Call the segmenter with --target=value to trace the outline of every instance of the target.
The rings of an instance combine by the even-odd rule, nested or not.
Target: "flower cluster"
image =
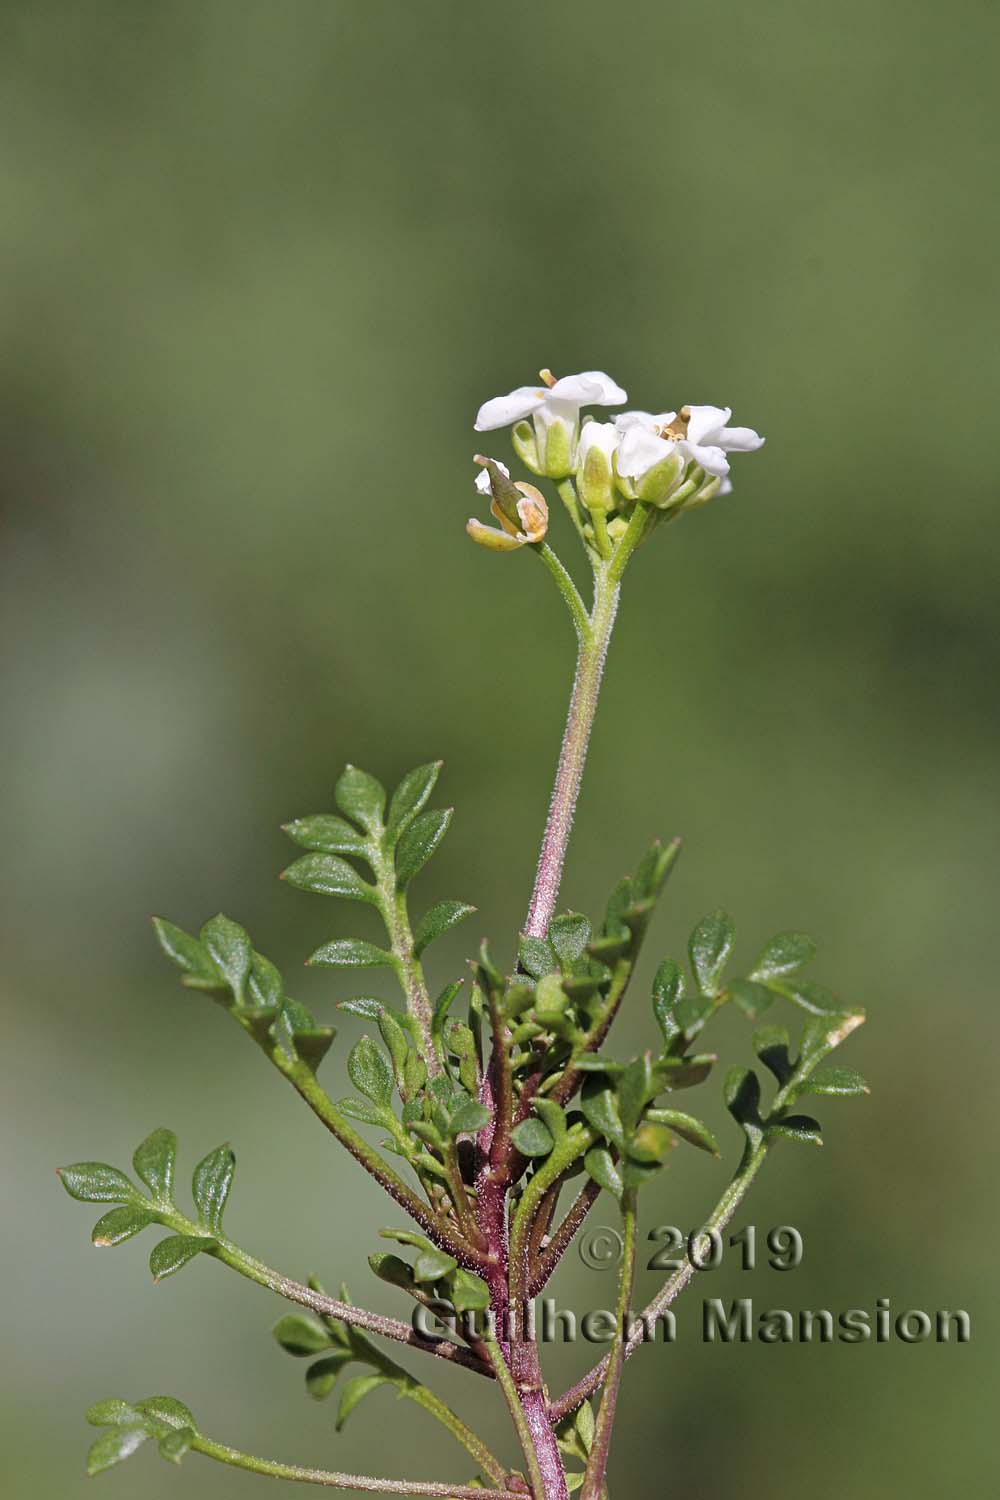
[[[511,426],[514,451],[531,472],[569,486],[581,511],[581,530],[589,543],[598,530],[613,541],[623,533],[637,504],[676,513],[731,491],[729,453],[755,451],[765,440],[749,427],[728,426],[732,409],[691,404],[666,412],[627,411],[605,422],[580,415],[584,406],[623,406],[628,394],[602,371],[589,371],[557,379],[547,370],[540,371],[540,386],[524,386],[481,405],[474,427],[478,433]],[[510,550],[545,539],[548,517],[546,503],[536,487],[513,482],[505,465],[476,455],[484,470],[477,479],[477,491],[492,497],[491,510],[502,526],[501,532],[470,519],[467,530],[476,542],[496,550]]]

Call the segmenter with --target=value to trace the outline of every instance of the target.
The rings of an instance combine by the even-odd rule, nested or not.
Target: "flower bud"
[[[576,472],[578,492],[583,505],[589,512],[606,514],[615,508],[616,500],[614,492],[614,460],[619,440],[619,434],[614,424],[589,421],[582,426],[577,449]]]
[[[529,543],[534,544],[544,540],[548,525],[548,509],[543,494],[530,484],[511,481],[506,467],[482,455],[476,455],[476,461],[483,467],[483,473],[477,478],[476,487],[480,493],[491,495],[491,512],[500,523],[502,530],[486,526],[475,518],[469,520],[466,527],[468,535],[478,544],[490,549],[503,552],[515,550]]]
[[[516,423],[512,429],[511,440],[516,455],[527,468],[536,475],[541,475],[545,472],[539,453],[534,425],[526,419]]]

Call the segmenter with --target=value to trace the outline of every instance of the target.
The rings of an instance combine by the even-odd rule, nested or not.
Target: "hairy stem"
[[[273,1478],[357,1491],[414,1496],[442,1497],[446,1500],[510,1500],[510,1490],[485,1489],[448,1483],[384,1479],[365,1475],[342,1473],[286,1464],[248,1454],[232,1447],[217,1443],[197,1433],[191,1444],[192,1450],[221,1463]]]
[[[619,597],[619,583],[610,581],[609,565],[595,563],[595,600],[586,633],[580,636],[576,669],[565,730],[532,893],[524,928],[527,936],[545,937],[556,906],[569,839],[599,697],[599,691]]]
[[[613,1425],[625,1356],[627,1323],[630,1313],[635,1270],[636,1248],[636,1192],[634,1188],[625,1190],[622,1203],[623,1229],[623,1249],[617,1303],[617,1338],[608,1358],[608,1365],[580,1500],[600,1500],[603,1490]]]
[[[657,513],[647,506],[637,503],[627,529],[608,558],[591,558],[594,571],[594,602],[590,615],[581,619],[579,595],[558,559],[543,555],[543,560],[553,573],[572,614],[580,643],[568,714],[537,869],[524,929],[527,936],[544,937],[556,907],[571,829],[597,706],[602,676],[618,604],[622,574],[632,554],[649,530]],[[568,480],[558,488],[572,515],[578,510],[574,489]]]

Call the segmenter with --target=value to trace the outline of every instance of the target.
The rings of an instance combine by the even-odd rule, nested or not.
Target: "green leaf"
[[[215,1240],[210,1238],[185,1235],[172,1235],[158,1243],[151,1253],[149,1264],[154,1280],[158,1282],[175,1273],[200,1253],[214,1246]]]
[[[435,1003],[432,1021],[432,1031],[435,1037],[440,1036],[450,1009],[461,989],[464,981],[459,980],[452,983],[445,987]]]
[[[656,1091],[650,1054],[646,1053],[631,1062],[618,1081],[617,1093],[623,1131],[628,1135],[634,1131],[646,1104]]]
[[[437,781],[443,762],[437,761],[416,768],[406,773],[395,790],[391,800],[387,822],[387,831],[394,842],[426,804]]]
[[[160,1429],[164,1428],[176,1430],[187,1428],[196,1431],[196,1425],[192,1414],[187,1406],[175,1398],[168,1396],[154,1396],[135,1403],[136,1407],[152,1426]]]
[[[695,1117],[680,1111],[656,1108],[648,1111],[647,1118],[651,1121],[665,1125],[684,1140],[716,1157],[720,1156],[720,1149],[712,1132],[706,1124]]]
[[[223,1214],[230,1191],[235,1170],[235,1156],[229,1144],[224,1144],[207,1154],[194,1170],[192,1185],[193,1197],[198,1210],[200,1222],[214,1236],[221,1235]]]
[[[205,982],[219,982],[219,976],[202,943],[179,927],[162,918],[154,917],[152,923],[156,937],[164,953],[185,973]]]
[[[90,1425],[97,1426],[120,1425],[136,1425],[142,1422],[142,1415],[134,1405],[119,1398],[111,1398],[92,1405],[85,1414],[85,1419]]]
[[[853,1069],[837,1066],[823,1069],[811,1075],[799,1091],[801,1093],[809,1093],[834,1097],[851,1097],[869,1094],[870,1088],[862,1075]]]
[[[705,917],[695,928],[689,940],[689,954],[692,968],[702,995],[714,998],[720,991],[722,974],[731,952],[735,937],[735,928],[725,911],[719,910]]]
[[[322,853],[312,853],[303,856],[283,871],[281,878],[297,889],[311,893],[357,900],[372,903],[375,898],[374,888],[362,879],[355,869],[345,860],[335,855]]]
[[[161,1456],[168,1461],[178,1464],[189,1450],[196,1434],[190,1427],[174,1429],[159,1440],[158,1449]]]
[[[307,1390],[310,1396],[317,1400],[325,1399],[332,1391],[341,1371],[353,1358],[351,1350],[339,1350],[313,1364],[307,1370],[305,1379]]]
[[[549,926],[548,941],[563,966],[569,968],[585,955],[587,946],[591,938],[591,923],[585,915],[569,912],[555,917]]]
[[[336,804],[340,811],[357,822],[369,832],[379,832],[387,794],[379,781],[369,774],[355,767],[348,765],[336,784],[335,793]]]
[[[654,1166],[663,1164],[676,1144],[676,1140],[667,1127],[647,1119],[642,1122],[628,1143],[628,1156],[630,1160],[645,1166]]]
[[[119,1203],[144,1201],[136,1188],[122,1172],[107,1164],[95,1162],[81,1162],[56,1170],[63,1186],[70,1196],[80,1201]]]
[[[767,1125],[767,1136],[787,1139],[819,1146],[823,1145],[820,1124],[810,1117],[802,1115],[789,1115]]]
[[[255,1004],[262,1009],[280,1008],[285,998],[282,975],[274,963],[254,950],[252,955],[248,986],[250,994]]]
[[[522,935],[519,942],[519,958],[521,966],[531,977],[538,979],[549,973],[558,973],[560,966],[555,951],[549,943],[541,939]]]
[[[365,1396],[380,1386],[393,1383],[385,1374],[369,1374],[355,1377],[345,1383],[342,1389],[336,1422],[336,1431],[341,1430],[351,1413]]]
[[[92,1241],[95,1246],[100,1248],[116,1246],[135,1236],[155,1221],[153,1213],[138,1206],[127,1204],[113,1209],[97,1221],[92,1232]]]
[[[401,836],[397,845],[395,854],[397,889],[404,889],[433,854],[445,835],[453,814],[453,808],[428,810],[418,815]]]
[[[624,1150],[624,1133],[616,1096],[606,1076],[592,1072],[585,1079],[581,1090],[580,1107],[589,1124],[620,1150]]]
[[[130,1456],[149,1439],[150,1434],[144,1425],[113,1428],[99,1436],[89,1449],[87,1461],[87,1474],[92,1477],[111,1468]]]
[[[514,1144],[523,1155],[530,1158],[547,1156],[554,1146],[553,1136],[540,1119],[529,1117],[515,1126],[511,1133],[511,1138]]]
[[[413,1036],[399,1014],[389,1006],[383,1006],[377,1018],[377,1023],[383,1040],[389,1052],[397,1079],[401,1079],[404,1075],[407,1060],[413,1050]]]
[[[470,1311],[483,1311],[490,1307],[490,1292],[486,1282],[476,1274],[459,1267],[448,1278],[447,1286],[449,1299],[455,1311],[459,1313]]]
[[[665,1044],[669,1046],[680,1033],[681,1028],[675,1014],[676,1006],[683,997],[685,985],[682,970],[675,960],[667,958],[661,963],[655,975],[653,986],[653,1009],[655,1018],[663,1036]]]
[[[366,1099],[359,1099],[348,1096],[337,1101],[337,1107],[346,1117],[367,1125],[386,1127],[387,1123],[387,1111]]]
[[[492,1114],[488,1108],[474,1099],[468,1099],[460,1104],[453,1112],[449,1124],[449,1133],[453,1136],[466,1133],[475,1134],[490,1122]]]
[[[621,1174],[606,1147],[595,1146],[586,1153],[584,1164],[589,1175],[603,1189],[607,1191],[617,1200],[621,1199],[623,1184]]]
[[[758,1140],[763,1123],[760,1118],[759,1107],[761,1094],[759,1081],[754,1071],[735,1066],[728,1074],[724,1084],[724,1101],[728,1110],[752,1141]]]
[[[789,1055],[790,1039],[786,1029],[779,1026],[768,1026],[760,1029],[753,1035],[753,1046],[757,1055],[782,1086],[789,1081],[793,1074],[794,1068]]]
[[[791,981],[772,981],[775,990],[807,1012],[816,1016],[833,1017],[841,1013],[842,1009],[840,1001],[830,990],[823,986],[808,980],[795,980]]]
[[[662,1058],[655,1064],[654,1073],[658,1084],[661,1088],[669,1090],[692,1087],[702,1082],[709,1074],[716,1060],[715,1054],[699,1054],[673,1058]]]
[[[436,1281],[456,1268],[457,1264],[455,1258],[433,1246],[429,1246],[418,1254],[413,1267],[414,1279],[421,1283]]]
[[[393,1072],[383,1052],[369,1037],[363,1036],[354,1047],[348,1057],[347,1068],[350,1079],[358,1091],[380,1108],[387,1108],[391,1099],[394,1086]]]
[[[768,980],[792,973],[808,964],[815,956],[816,946],[812,938],[805,934],[796,932],[784,932],[778,934],[767,943],[759,955],[750,974],[751,980]]]
[[[393,967],[395,962],[392,955],[369,942],[358,939],[339,939],[330,942],[316,950],[306,962],[310,965],[349,968]]]
[[[275,1325],[272,1331],[274,1338],[285,1351],[296,1357],[312,1356],[331,1347],[332,1341],[329,1330],[317,1319],[309,1315],[296,1313],[283,1316]]]
[[[332,814],[319,814],[298,819],[283,826],[285,831],[298,846],[315,852],[333,854],[347,854],[369,856],[369,847],[367,841],[351,824]]]
[[[136,1149],[133,1155],[133,1166],[139,1178],[150,1190],[154,1197],[170,1202],[172,1197],[177,1142],[174,1132],[164,1127],[152,1132]]]
[[[238,1004],[243,1002],[244,990],[252,959],[252,946],[246,930],[221,913],[208,921],[202,929],[200,936],[208,954],[218,972],[232,991]]]
[[[761,983],[747,979],[737,979],[730,982],[728,986],[729,996],[735,1006],[751,1019],[755,1018],[772,1004],[774,999],[774,992]]]
[[[546,1126],[553,1138],[557,1142],[565,1137],[568,1128],[564,1109],[556,1101],[543,1097],[536,1097],[532,1102],[533,1110]]]
[[[414,935],[413,947],[414,955],[419,957],[431,943],[476,910],[474,906],[456,900],[443,900],[433,906],[426,912],[417,925]]]
[[[387,1283],[405,1290],[410,1290],[414,1284],[413,1270],[409,1263],[391,1253],[376,1252],[368,1257],[369,1265],[376,1276]]]

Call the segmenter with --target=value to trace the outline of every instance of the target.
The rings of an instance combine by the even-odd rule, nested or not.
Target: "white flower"
[[[574,465],[581,407],[594,405],[611,406],[622,404],[627,400],[627,393],[602,371],[589,371],[556,379],[546,369],[540,372],[542,386],[523,386],[503,396],[489,400],[480,407],[475,424],[476,431],[494,430],[531,419],[534,429],[533,442],[529,430],[515,431],[515,448],[532,471],[556,478],[567,477]]]
[[[687,432],[681,446],[688,456],[708,473],[723,479],[729,472],[729,463],[725,456],[727,452],[751,452],[760,448],[766,440],[753,430],[745,427],[727,427],[733,409],[710,406],[684,406],[682,416],[687,416]]]
[[[710,494],[729,493],[727,452],[755,451],[765,440],[751,429],[726,426],[732,409],[709,406],[684,406],[679,413],[627,412],[614,419],[621,436],[617,470],[623,478],[633,481],[639,498],[659,504],[673,503],[693,497],[704,480],[718,481]],[[678,484],[686,473],[682,495]]]

